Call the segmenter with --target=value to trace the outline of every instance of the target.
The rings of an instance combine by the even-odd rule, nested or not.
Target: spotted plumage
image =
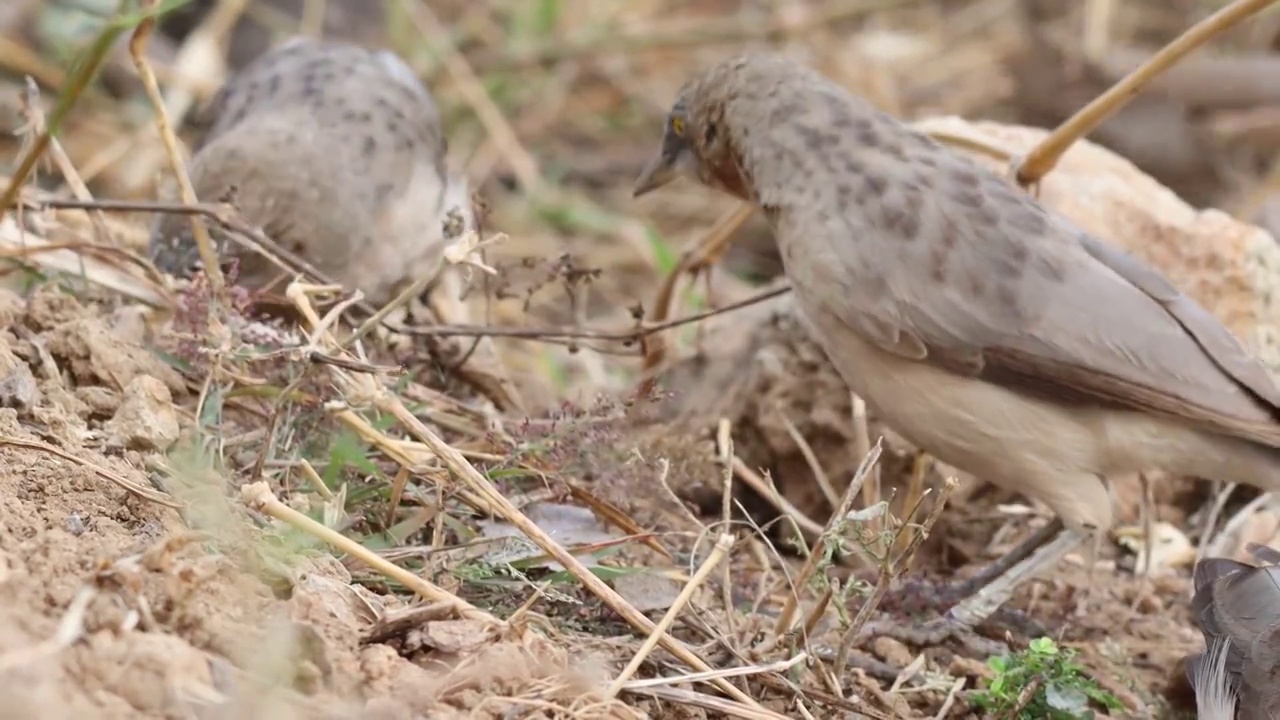
[[[797,306],[842,378],[881,420],[945,463],[1042,501],[1061,517],[1070,534],[1006,576],[984,604],[1068,551],[1074,541],[1110,527],[1114,515],[1105,477],[1157,469],[1280,490],[1280,388],[1219,321],[1146,263],[1089,234],[994,173],[873,107],[825,76],[780,54],[756,53],[727,58],[692,77],[681,90],[667,117],[661,148],[635,182],[638,196],[684,175],[759,206],[773,227]],[[969,606],[950,619],[975,617]]]
[[[189,170],[198,198],[212,202],[231,196],[244,217],[287,250],[303,258],[325,274],[351,288],[359,288],[375,303],[390,299],[396,286],[440,267],[444,240],[442,225],[451,209],[472,222],[466,181],[449,173],[445,159],[447,148],[436,104],[409,67],[393,54],[337,42],[295,39],[266,52],[225,84],[196,119],[201,132]],[[162,215],[152,230],[151,257],[160,269],[182,276],[199,263],[186,218]],[[276,265],[216,233],[223,256],[240,259],[240,284],[257,289],[283,273]]]

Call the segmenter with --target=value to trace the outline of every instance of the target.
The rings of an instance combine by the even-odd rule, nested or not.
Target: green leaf
[[[531,30],[538,35],[547,35],[555,31],[562,9],[559,0],[543,0],[536,5]]]
[[[1029,649],[1034,652],[1041,655],[1056,655],[1059,651],[1056,645],[1052,639],[1047,637],[1043,637],[1032,640],[1029,644]]]
[[[1090,699],[1101,704],[1110,710],[1122,709],[1125,705],[1113,694],[1091,684],[1083,690]]]
[[[673,271],[679,262],[679,258],[655,228],[646,225],[645,230],[646,238],[654,253],[657,264],[657,269],[660,274],[666,275]]]
[[[225,388],[216,384],[211,384],[205,397],[203,406],[199,410],[199,425],[201,432],[215,434],[221,424]]]

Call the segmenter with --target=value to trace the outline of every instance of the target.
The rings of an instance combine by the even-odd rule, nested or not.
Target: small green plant
[[[997,673],[987,689],[976,691],[969,696],[974,705],[1002,717],[1016,709],[1018,720],[1047,718],[1054,720],[1086,720],[1094,717],[1094,712],[1089,706],[1091,702],[1112,710],[1123,708],[1118,698],[1104,690],[1085,672],[1085,668],[1075,661],[1075,650],[1059,648],[1052,639],[1045,637],[1030,641],[1028,648],[1011,656],[992,657],[987,664]],[[1021,699],[1030,687],[1031,699]]]

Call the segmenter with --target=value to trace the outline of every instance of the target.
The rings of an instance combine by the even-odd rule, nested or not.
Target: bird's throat
[[[750,187],[749,179],[742,169],[742,162],[731,153],[722,153],[717,159],[709,163],[710,184],[719,189],[738,198],[750,202],[755,200],[754,195]]]

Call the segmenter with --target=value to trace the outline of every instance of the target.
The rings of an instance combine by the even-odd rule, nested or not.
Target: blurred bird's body
[[[1194,573],[1195,594],[1192,603],[1193,615],[1206,643],[1206,652],[1187,659],[1187,675],[1196,693],[1198,717],[1207,720],[1269,720],[1280,717],[1280,551],[1255,545],[1249,549],[1266,565],[1254,566],[1224,558],[1207,558],[1197,563]]]
[[[683,174],[758,205],[771,222],[798,306],[841,377],[884,422],[940,460],[1045,503],[1060,516],[1068,532],[994,584],[980,610],[953,609],[952,619],[970,627],[1001,603],[1016,584],[1062,556],[1085,537],[1110,528],[1114,516],[1105,476],[1158,469],[1280,490],[1280,392],[1265,371],[1212,315],[1175,289],[1157,270],[1084,232],[993,173],[890,117],[814,71],[779,55],[755,54],[725,60],[688,81],[672,107],[661,151],[636,182],[641,195]]]
[[[200,201],[215,202],[230,196],[243,216],[281,246],[348,288],[361,290],[374,305],[388,301],[400,284],[437,272],[442,263],[445,218],[453,211],[466,228],[474,224],[466,181],[447,172],[446,143],[435,102],[410,69],[393,54],[340,43],[295,39],[267,52],[230,80],[202,113],[203,132],[188,171]],[[186,217],[160,216],[150,239],[153,260],[160,269],[181,276],[197,265],[198,257]],[[240,284],[257,289],[284,273],[277,265],[232,241],[221,241],[221,252],[240,258]]]

